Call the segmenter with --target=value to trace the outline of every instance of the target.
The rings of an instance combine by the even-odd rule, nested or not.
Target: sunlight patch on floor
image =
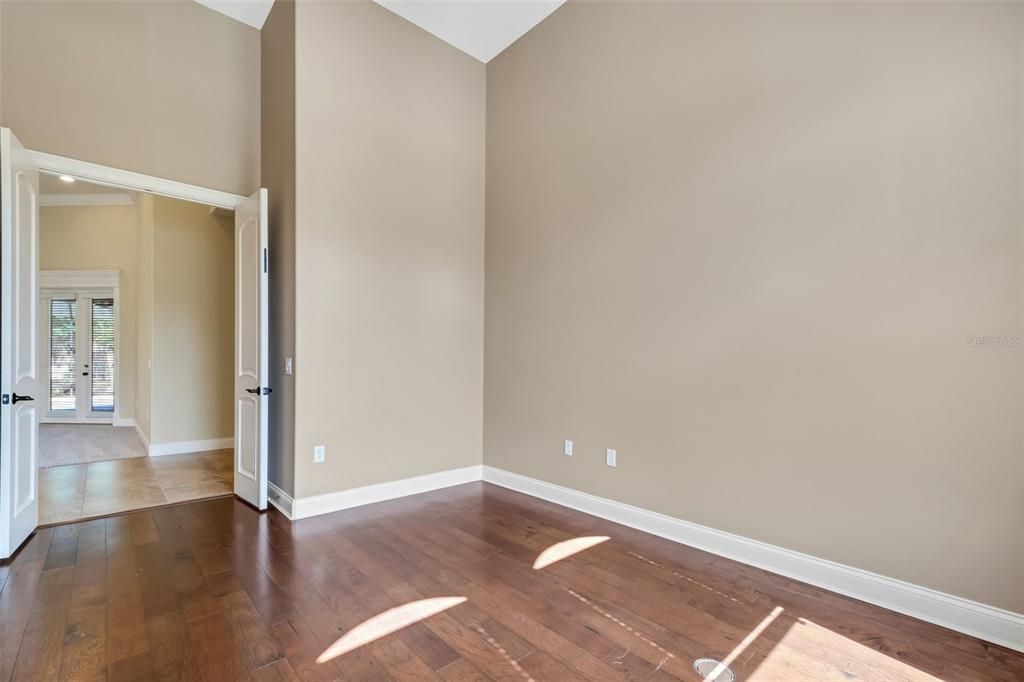
[[[797,675],[805,679],[813,679],[821,682],[859,680],[904,680],[908,682],[941,682],[941,678],[935,677],[899,660],[832,631],[804,618],[798,618],[748,678],[752,682],[774,682],[782,677]]]
[[[388,610],[361,623],[338,639],[317,658],[317,663],[322,664],[416,623],[468,601],[465,597],[436,597],[411,602]]]
[[[539,570],[600,544],[609,540],[609,536],[584,536],[556,543],[547,548],[538,556],[533,565],[534,570]]]

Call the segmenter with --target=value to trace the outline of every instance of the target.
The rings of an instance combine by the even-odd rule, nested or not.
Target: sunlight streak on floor
[[[784,610],[781,606],[776,606],[769,615],[764,618],[720,663],[720,664],[709,673],[705,679],[712,682],[725,672],[727,667],[731,665],[737,658],[740,655],[767,629]]]
[[[512,658],[504,647],[480,625],[472,626],[485,640],[492,647],[503,657],[508,664],[512,667],[528,682],[536,682],[521,666],[516,660]]]
[[[657,650],[667,658],[676,658],[675,655],[641,632],[602,608],[591,600],[571,589],[563,587],[563,589],[580,602],[587,605],[596,612],[625,630],[635,637],[651,647]]]
[[[653,560],[632,551],[627,551],[627,554],[639,560],[668,572],[677,577],[685,580],[717,595],[730,600],[735,603],[740,604],[739,600],[691,577]]]
[[[609,536],[584,536],[556,543],[547,548],[538,556],[533,565],[534,570],[540,570],[557,562],[598,545],[609,540]]]
[[[317,658],[317,663],[321,664],[444,611],[467,601],[466,597],[436,597],[411,602],[388,610],[361,623],[338,639]]]

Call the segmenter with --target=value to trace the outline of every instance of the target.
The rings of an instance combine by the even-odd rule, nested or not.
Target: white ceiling
[[[273,5],[274,0],[194,0],[198,3],[211,9],[255,28],[261,29]]]
[[[565,0],[373,0],[379,4],[453,46],[486,63],[539,23],[565,2]],[[275,0],[194,0],[200,4],[261,30]]]
[[[72,183],[63,182],[56,176],[40,172],[39,179],[39,193],[49,195],[62,194],[62,195],[85,194],[116,193],[124,193],[123,189],[110,187],[88,183],[80,180]]]
[[[373,0],[379,4],[420,27],[453,46],[486,63],[530,30],[562,5],[565,0]]]
[[[123,189],[93,184],[78,180],[72,183],[66,183],[60,180],[55,176],[40,172],[39,177],[39,206],[129,206],[134,204],[136,193]]]

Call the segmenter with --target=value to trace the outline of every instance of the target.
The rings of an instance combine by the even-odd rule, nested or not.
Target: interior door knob
[[[35,399],[31,396],[21,396],[16,393],[13,393],[12,400],[13,404],[24,401],[32,401]]]

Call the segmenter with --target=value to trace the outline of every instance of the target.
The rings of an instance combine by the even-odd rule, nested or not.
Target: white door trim
[[[247,197],[172,180],[160,178],[126,170],[114,168],[39,151],[26,150],[40,172],[59,175],[65,174],[81,180],[101,185],[151,193],[164,196],[233,210]]]
[[[40,290],[59,288],[88,289],[112,289],[120,286],[120,270],[39,270],[39,286]]]

